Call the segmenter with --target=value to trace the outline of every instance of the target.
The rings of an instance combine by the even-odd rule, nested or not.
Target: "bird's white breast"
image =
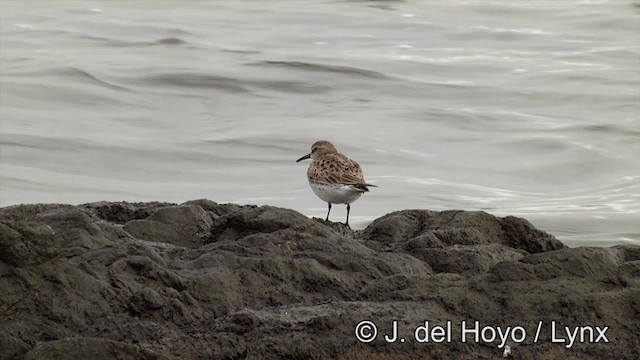
[[[358,199],[362,195],[363,191],[351,185],[337,184],[326,184],[309,180],[309,184],[314,193],[321,199],[327,202],[335,204],[348,204]]]

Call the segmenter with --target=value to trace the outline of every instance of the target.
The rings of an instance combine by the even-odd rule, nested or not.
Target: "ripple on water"
[[[330,73],[338,73],[336,74],[380,80],[385,80],[394,79],[392,76],[370,70],[347,66],[342,66],[316,63],[293,61],[262,61],[260,62],[249,63],[250,66],[267,67],[277,67],[295,70],[306,71]]]
[[[325,93],[331,91],[332,87],[311,82],[291,80],[280,80],[234,77],[208,74],[204,73],[165,73],[163,74],[146,75],[135,79],[135,83],[156,87],[163,86],[179,87],[189,89],[196,89],[217,90],[230,93],[251,93],[256,94],[260,90],[268,90],[282,93],[303,94],[316,94]]]
[[[170,45],[170,46],[185,45],[191,45],[190,41],[177,37],[167,37],[154,40],[148,40],[144,41],[127,39],[107,37],[85,34],[81,34],[80,37],[89,40],[102,43],[102,45],[110,47],[140,47]]]

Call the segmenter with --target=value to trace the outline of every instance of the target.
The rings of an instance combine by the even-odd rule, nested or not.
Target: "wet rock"
[[[103,201],[99,202],[84,204],[79,206],[80,208],[88,211],[101,219],[118,224],[124,224],[129,221],[139,219],[144,219],[148,217],[157,210],[169,206],[173,206],[176,204],[158,202],[142,203],[114,202],[107,202]]]
[[[406,210],[385,215],[361,231],[353,231],[342,224],[309,218],[295,211],[267,206],[243,206],[200,199],[181,204],[104,202],[74,206],[54,204],[16,206],[0,209],[0,357],[14,359],[63,358],[171,358],[258,359],[332,358],[343,359],[376,358],[499,358],[504,353],[498,341],[460,341],[461,321],[478,322],[483,326],[522,326],[528,333],[522,342],[509,341],[513,358],[639,358],[637,335],[640,331],[640,246],[629,245],[606,248],[567,248],[552,236],[534,228],[525,219],[493,216],[483,212]],[[551,325],[555,320],[559,326],[608,326],[607,342],[582,341],[569,347],[552,341]],[[427,321],[438,327],[451,322],[453,341],[423,343],[414,339],[415,330]],[[365,319],[377,325],[378,336],[370,343],[359,342],[355,335],[356,325]],[[388,343],[383,335],[390,335],[394,320],[405,342]],[[544,325],[537,343],[532,340],[540,320]]]
[[[172,244],[189,248],[198,248],[209,240],[213,219],[200,206],[194,205],[182,205],[180,206],[171,206],[158,209],[147,218],[139,220],[131,220],[124,225],[124,230],[134,237],[145,240]]]
[[[62,247],[62,256],[69,257],[83,253],[88,249],[97,249],[102,247],[110,242],[104,235],[102,230],[94,220],[89,216],[78,208],[56,208],[39,213],[34,218],[50,226],[54,231],[56,240]]]
[[[464,211],[448,211],[438,212],[423,210],[405,210],[388,214],[376,220],[363,231],[361,238],[367,240],[367,245],[377,248],[385,248],[399,243],[412,248],[421,246],[428,247],[442,247],[454,245],[472,245],[496,243],[533,253],[564,248],[565,246],[551,235],[534,228],[529,222],[523,219],[510,216],[503,218],[496,217],[481,211],[468,212]]]
[[[228,331],[239,335],[243,335],[259,326],[261,321],[255,313],[250,310],[244,309],[243,310],[230,314],[226,320],[229,325]]]
[[[32,220],[37,215],[43,212],[55,209],[64,208],[75,208],[71,205],[61,204],[23,204],[19,205],[16,205],[0,208],[0,220]]]
[[[329,237],[334,237],[337,235],[331,229],[316,222],[293,210],[264,206],[258,207],[253,206],[249,207],[243,207],[217,219],[213,231],[214,237],[219,240],[234,240],[250,234],[263,233],[271,233],[279,230],[292,229],[305,236],[315,235]]]
[[[0,330],[0,350],[2,350],[2,357],[6,359],[12,359],[21,357],[31,349],[31,348],[27,343],[20,339],[7,333],[5,330]]]
[[[0,260],[8,264],[20,267],[25,266],[39,264],[58,256],[61,250],[59,244],[55,239],[55,232],[47,225],[41,222],[27,221],[0,221]]]
[[[477,274],[484,273],[500,262],[505,261],[512,261],[521,259],[527,253],[522,250],[517,250],[503,245],[495,244],[463,245],[455,245],[445,248],[428,248],[416,249],[410,253],[429,264],[435,273],[443,272],[466,274]]]
[[[199,199],[197,200],[187,201],[182,205],[195,205],[199,206],[206,211],[211,214],[214,219],[220,216],[227,215],[243,208],[252,208],[256,206],[245,206],[229,203],[223,204],[219,204],[213,201],[206,199]]]
[[[36,348],[28,353],[25,358],[26,360],[51,359],[74,359],[83,360],[87,359],[100,360],[122,359],[141,360],[152,360],[169,359],[168,357],[129,343],[90,338],[76,337],[48,342]]]
[[[617,272],[620,265],[627,262],[624,254],[625,248],[569,248],[560,250],[535,254],[523,257],[519,261],[501,263],[489,271],[500,279],[509,281],[538,279],[545,280],[561,277],[603,277],[608,278]]]

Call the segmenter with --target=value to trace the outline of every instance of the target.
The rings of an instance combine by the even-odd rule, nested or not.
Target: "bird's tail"
[[[363,192],[367,192],[369,191],[368,187],[377,187],[377,185],[369,184],[365,183],[362,183],[358,184],[354,184],[352,185]]]

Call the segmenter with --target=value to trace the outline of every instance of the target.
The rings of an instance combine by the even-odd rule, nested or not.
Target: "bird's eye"
[[[315,152],[317,149],[318,148],[312,148],[312,152]]]

